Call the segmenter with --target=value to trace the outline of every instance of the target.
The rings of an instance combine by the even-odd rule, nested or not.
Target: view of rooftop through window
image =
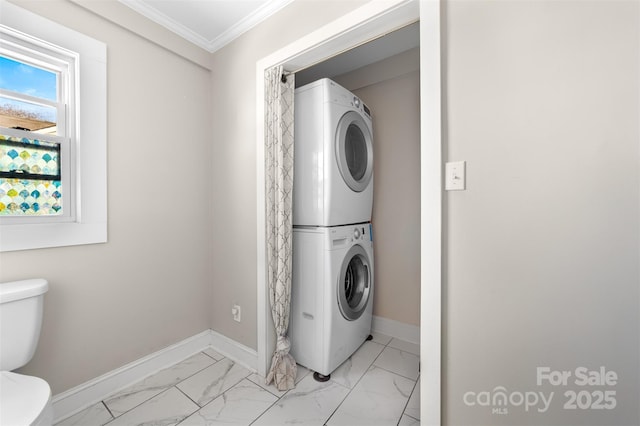
[[[0,127],[15,128],[42,133],[56,133],[58,90],[58,73],[34,66],[0,55]]]

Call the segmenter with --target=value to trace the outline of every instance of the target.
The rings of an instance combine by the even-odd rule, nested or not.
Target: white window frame
[[[9,215],[0,217],[0,225],[18,225],[63,222],[73,222],[76,217],[76,167],[71,166],[75,163],[76,121],[77,113],[76,106],[77,100],[75,83],[78,70],[79,54],[70,51],[0,25],[0,55],[16,61],[52,72],[58,75],[56,101],[49,101],[0,88],[0,95],[7,98],[43,105],[56,107],[56,135],[41,134],[37,131],[28,131],[2,128],[2,133],[7,136],[32,139],[53,143],[60,146],[60,166],[62,189],[62,209],[59,215]]]
[[[25,52],[36,50],[58,55],[62,53],[72,58],[71,83],[68,93],[72,98],[71,107],[66,113],[65,131],[71,148],[62,153],[63,168],[69,179],[68,183],[63,183],[63,197],[68,197],[69,206],[63,207],[63,216],[24,216],[0,217],[0,252],[107,242],[107,222],[106,115],[106,69],[107,61],[105,44],[12,4],[4,0],[0,0],[0,40],[18,44],[22,39]]]

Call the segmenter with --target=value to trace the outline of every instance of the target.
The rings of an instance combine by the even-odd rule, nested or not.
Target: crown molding
[[[166,28],[182,37],[192,43],[206,50],[209,50],[209,40],[201,36],[175,20],[160,12],[142,0],[117,0],[121,3],[127,6],[147,18]]]
[[[118,0],[118,1],[151,20],[175,33],[190,42],[212,53],[222,48],[269,17],[277,12],[294,0],[271,0],[266,3],[244,18],[232,26],[214,39],[210,40],[204,37],[166,15],[160,12],[143,0]]]
[[[294,0],[271,0],[266,3],[257,9],[252,13],[241,20],[213,40],[209,42],[208,50],[213,53],[225,46],[269,17],[276,13]]]

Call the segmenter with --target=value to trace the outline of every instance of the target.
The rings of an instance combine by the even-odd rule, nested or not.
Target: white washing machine
[[[371,227],[369,223],[351,225],[331,227],[306,227],[293,229],[293,258],[291,304],[289,331],[291,343],[291,353],[298,363],[326,377],[354,353],[368,337],[371,330],[374,284],[373,244]]]
[[[371,221],[373,202],[373,135],[371,111],[358,97],[329,79],[325,78],[296,89],[295,96],[293,213],[293,226],[332,226],[367,222]]]

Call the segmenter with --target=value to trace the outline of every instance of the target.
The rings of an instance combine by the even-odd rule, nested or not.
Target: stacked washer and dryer
[[[298,363],[314,371],[316,380],[327,380],[332,372],[355,352],[370,335],[374,287],[373,240],[371,222],[373,202],[373,159],[372,122],[370,110],[358,97],[329,79],[322,79],[296,89],[295,96],[293,215],[293,253],[292,288],[289,334],[291,341],[291,352]]]

